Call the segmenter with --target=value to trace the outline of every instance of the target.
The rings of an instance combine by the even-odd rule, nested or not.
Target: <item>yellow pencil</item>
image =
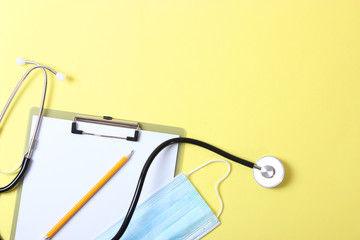
[[[52,238],[71,218],[72,217],[88,202],[91,197],[95,195],[98,190],[103,186],[104,186],[107,181],[124,165],[131,156],[133,154],[134,150],[128,154],[126,155],[113,167],[111,169],[90,191],[65,215],[46,235],[43,239],[44,240],[48,240]]]

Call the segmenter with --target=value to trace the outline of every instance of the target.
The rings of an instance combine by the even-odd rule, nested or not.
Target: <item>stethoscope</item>
[[[285,174],[285,170],[283,165],[280,160],[272,156],[266,156],[261,158],[255,163],[246,160],[235,156],[205,142],[190,138],[180,137],[167,140],[158,146],[150,155],[145,163],[139,178],[132,201],[122,224],[119,230],[113,239],[119,239],[124,234],[137,206],[146,176],[151,164],[157,155],[165,148],[170,145],[182,143],[186,143],[195,145],[202,147],[218,154],[228,159],[245,166],[253,169],[253,174],[255,179],[258,184],[266,188],[272,188],[278,186],[283,181]],[[47,74],[45,70],[46,69],[53,73],[61,81],[65,79],[65,75],[50,68],[32,61],[29,61],[19,58],[16,61],[17,65],[32,64],[36,65],[30,68],[21,79],[15,88],[5,106],[0,116],[0,124],[10,104],[21,85],[33,69],[41,68],[44,74],[44,86],[41,104],[35,129],[33,134],[27,151],[20,166],[15,171],[4,173],[7,174],[13,173],[20,169],[18,174],[11,183],[4,187],[0,188],[0,192],[5,192],[15,187],[24,176],[29,164],[29,162],[33,153],[34,147],[39,131],[42,118],[47,87]]]
[[[137,204],[139,200],[146,176],[151,164],[157,155],[165,148],[170,145],[181,143],[187,143],[191,144],[207,149],[235,162],[250,168],[253,169],[253,174],[255,179],[258,184],[266,188],[272,188],[277,186],[283,181],[285,174],[285,169],[283,165],[280,160],[275,157],[271,156],[266,156],[261,158],[255,163],[246,160],[235,156],[224,151],[214,146],[199,140],[188,138],[180,137],[167,140],[158,146],[150,155],[145,163],[139,178],[132,201],[129,207],[126,215],[121,226],[116,234],[111,240],[116,240],[120,239],[125,232],[135,211]]]
[[[63,73],[57,72],[51,68],[32,61],[28,61],[22,58],[17,58],[16,61],[17,65],[31,64],[35,65],[28,70],[23,76],[13,91],[6,104],[0,116],[0,124],[9,106],[16,94],[20,87],[27,77],[32,71],[36,69],[41,68],[44,74],[44,84],[42,98],[36,126],[30,141],[30,143],[26,153],[20,165],[15,170],[8,172],[0,172],[0,173],[5,174],[12,174],[19,170],[19,171],[15,178],[9,184],[5,186],[0,188],[0,193],[10,190],[15,187],[24,176],[29,164],[40,128],[43,112],[46,94],[47,88],[47,74],[45,69],[55,74],[56,78],[62,81],[65,79],[65,75]]]

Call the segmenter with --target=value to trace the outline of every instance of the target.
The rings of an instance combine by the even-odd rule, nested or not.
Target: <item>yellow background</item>
[[[265,155],[273,155],[284,161],[287,173],[284,184],[272,190],[262,188],[254,181],[251,170],[233,163],[230,178],[221,185],[221,193],[225,202],[225,208],[220,220],[222,224],[204,239],[360,239],[359,217],[360,119],[360,1],[316,1],[312,0],[292,1],[262,1],[229,0],[193,1],[188,0],[158,1],[18,1],[0,1],[0,106],[4,105],[8,97],[27,67],[15,65],[15,58],[19,56],[46,64],[70,77],[62,83],[51,77],[46,108],[98,115],[104,115],[182,127],[186,130],[188,137],[199,138],[253,162]],[[0,171],[9,170],[18,164],[22,158],[29,108],[39,105],[43,79],[40,70],[24,87],[13,111],[1,125],[0,148]],[[191,178],[214,211],[219,211],[219,204],[212,186],[226,173],[226,167],[219,163],[206,168]],[[15,191],[0,195],[0,234],[5,240],[9,238],[15,195]],[[219,157],[214,154],[187,144],[184,151],[182,170],[187,172],[208,160]],[[7,179],[0,175],[0,182],[3,186]]]

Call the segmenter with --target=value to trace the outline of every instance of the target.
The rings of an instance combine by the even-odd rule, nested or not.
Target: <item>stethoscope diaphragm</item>
[[[267,156],[260,158],[256,163],[256,167],[253,168],[253,174],[255,179],[257,183],[263,187],[268,188],[272,188],[277,186],[283,181],[285,174],[285,169],[283,165],[280,160],[272,156]]]

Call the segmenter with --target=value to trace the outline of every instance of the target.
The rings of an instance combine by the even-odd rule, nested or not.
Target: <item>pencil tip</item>
[[[125,156],[128,160],[132,155],[134,151],[133,149],[130,153]]]

